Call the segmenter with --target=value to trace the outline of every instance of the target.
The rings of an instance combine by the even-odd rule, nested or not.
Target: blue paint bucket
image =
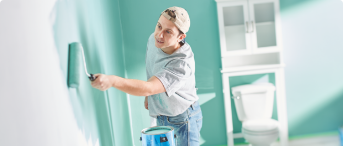
[[[141,131],[141,135],[140,139],[142,143],[142,146],[175,146],[176,144],[176,136],[174,133],[174,128],[169,126],[156,126],[152,127],[146,128]]]

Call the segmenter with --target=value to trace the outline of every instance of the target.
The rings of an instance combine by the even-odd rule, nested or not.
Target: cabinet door
[[[251,27],[250,31],[252,39],[252,49],[253,53],[261,53],[276,52],[281,50],[280,47],[280,43],[278,34],[279,30],[279,8],[278,1],[276,0],[249,0],[250,23],[249,23]]]
[[[217,4],[218,15],[219,31],[220,35],[221,53],[222,57],[234,55],[249,54],[251,53],[251,37],[247,30],[248,26],[247,27],[249,20],[248,5],[247,1],[238,1],[234,2],[223,2]]]

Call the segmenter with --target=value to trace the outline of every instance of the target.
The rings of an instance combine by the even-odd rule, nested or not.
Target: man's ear
[[[181,34],[179,37],[179,41],[177,42],[179,42],[185,38],[186,36],[186,34]]]

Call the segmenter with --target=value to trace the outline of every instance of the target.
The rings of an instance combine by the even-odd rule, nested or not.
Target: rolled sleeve
[[[190,77],[191,77],[192,71],[189,65],[189,64],[182,60],[178,60],[176,59],[170,61],[158,72],[155,75],[162,83],[166,91],[168,97],[172,96],[175,92],[185,85],[185,84]]]

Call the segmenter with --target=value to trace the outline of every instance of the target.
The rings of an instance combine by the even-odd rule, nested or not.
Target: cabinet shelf
[[[265,25],[275,25],[275,22],[273,21],[269,21],[265,22],[256,22],[254,23],[258,26]],[[245,27],[245,24],[240,24],[236,25],[228,25],[224,26],[225,28],[228,27],[233,27],[231,28],[240,27]]]
[[[257,70],[263,69],[276,68],[280,68],[286,66],[283,64],[271,64],[267,65],[257,65],[241,66],[237,67],[225,68],[221,70],[221,73],[225,73],[234,72],[242,71]]]
[[[256,26],[267,25],[275,25],[275,22],[273,21],[270,21],[266,22],[260,22],[256,23]]]
[[[236,56],[222,57],[222,68],[226,69],[226,68],[228,69],[240,67],[253,66],[260,66],[276,64],[282,64],[282,62],[280,60],[280,52],[273,52],[275,53],[270,53],[243,55]]]
[[[230,27],[228,28],[233,27],[231,28],[240,27],[245,27],[245,25],[243,24],[240,24],[236,25],[232,25],[224,26],[225,28]]]

